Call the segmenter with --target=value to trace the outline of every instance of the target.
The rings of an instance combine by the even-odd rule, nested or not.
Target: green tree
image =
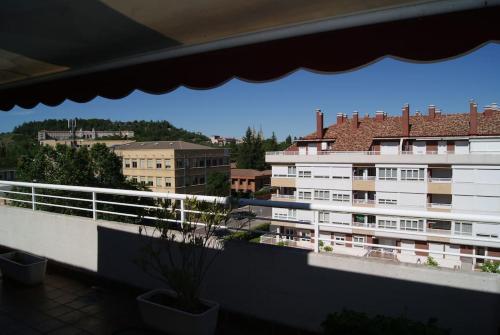
[[[253,148],[254,136],[250,127],[248,127],[244,136],[243,140],[238,149],[237,163],[237,167],[243,169],[247,169],[252,168],[252,154]]]
[[[220,172],[212,172],[207,176],[206,189],[206,194],[214,196],[228,196],[230,193],[230,185],[228,176],[224,173]]]

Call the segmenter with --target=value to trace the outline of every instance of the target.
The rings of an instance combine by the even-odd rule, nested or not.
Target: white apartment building
[[[483,113],[478,113],[476,103],[470,102],[470,113],[444,115],[431,104],[427,116],[420,113],[410,116],[409,106],[405,104],[401,116],[391,116],[379,111],[374,118],[368,116],[360,118],[356,111],[350,120],[345,114],[338,114],[336,124],[323,128],[323,112],[316,111],[316,132],[298,140],[284,152],[267,152],[266,161],[272,165],[272,184],[276,189],[273,200],[283,201],[356,206],[362,214],[363,208],[394,208],[406,210],[423,210],[431,212],[456,212],[500,215],[500,109],[495,105],[487,106]],[[500,257],[500,225],[477,222],[465,222],[349,213],[280,208],[273,208],[272,229],[281,235],[276,241],[290,240],[290,245],[305,248],[313,248],[315,224],[319,224],[319,239],[335,252],[367,257],[380,251],[393,253],[394,259],[404,262],[424,263],[430,255],[442,266],[453,268],[471,267],[483,261],[452,254],[470,254]],[[368,248],[358,243],[367,243],[406,248],[410,250]]]

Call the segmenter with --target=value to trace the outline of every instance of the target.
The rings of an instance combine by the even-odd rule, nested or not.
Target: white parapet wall
[[[226,309],[300,328],[318,331],[327,314],[347,308],[371,314],[382,314],[396,316],[403,314],[413,319],[425,321],[432,317],[438,318],[440,325],[452,329],[454,334],[496,334],[499,325],[498,306],[500,299],[500,276],[495,274],[455,271],[410,265],[393,264],[364,258],[319,254],[310,251],[260,244],[235,242],[229,244],[214,264],[205,282],[204,296],[217,301]],[[138,235],[138,227],[132,224],[116,223],[5,206],[0,206],[0,245],[33,253],[65,264],[95,272],[102,277],[138,286],[153,288],[161,285],[143,273],[136,263],[145,239]]]

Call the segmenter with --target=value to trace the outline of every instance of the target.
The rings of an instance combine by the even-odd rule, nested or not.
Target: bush
[[[280,246],[288,246],[288,242],[284,241],[280,241],[275,245]]]
[[[436,325],[437,319],[431,319],[426,323],[415,321],[408,319],[404,316],[396,317],[392,317],[377,315],[374,317],[370,317],[364,313],[347,310],[343,310],[342,312],[338,312],[328,315],[326,320],[322,322],[323,334],[328,335],[394,335],[398,334],[413,335],[421,334],[432,335],[439,335],[450,334],[449,330],[441,329]]]
[[[269,231],[270,224],[268,223],[264,223],[259,225],[258,225],[253,228],[249,231],[241,231],[235,232],[225,237],[226,240],[235,240],[252,241],[258,238],[260,243],[260,236],[264,234],[259,232],[260,231]]]
[[[324,246],[324,242],[323,241],[319,241],[318,243],[319,247],[323,247]]]
[[[426,265],[434,267],[438,267],[438,263],[432,256],[428,256],[426,263]]]
[[[481,270],[484,272],[495,273],[500,273],[500,264],[499,262],[487,261],[481,266]]]
[[[324,247],[324,251],[328,252],[332,252],[333,250],[334,249],[330,246],[328,245]]]

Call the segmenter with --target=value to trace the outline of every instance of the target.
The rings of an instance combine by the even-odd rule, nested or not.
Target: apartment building
[[[235,193],[241,192],[244,193],[254,193],[259,190],[265,186],[269,186],[271,179],[271,170],[267,170],[261,171],[253,169],[243,169],[231,168],[231,190]]]
[[[136,142],[114,147],[115,153],[123,159],[123,174],[128,178],[147,185],[152,190],[158,192],[166,192],[190,194],[206,194],[206,183],[208,175],[213,172],[222,172],[229,178],[230,173],[229,156],[229,151],[181,141],[160,141],[156,142]]]
[[[363,213],[363,208],[395,208],[405,210],[420,210],[432,212],[456,212],[500,215],[500,110],[494,103],[478,113],[477,103],[471,102],[467,113],[445,115],[433,105],[429,106],[427,114],[417,113],[410,115],[410,105],[404,105],[401,116],[390,116],[379,110],[374,117],[362,117],[355,111],[350,119],[344,114],[339,113],[335,124],[324,129],[322,111],[316,111],[316,131],[298,140],[284,152],[267,152],[266,161],[272,165],[272,186],[278,188],[272,200],[295,202],[356,206],[357,212]],[[382,249],[384,255],[391,253],[399,262],[424,263],[430,255],[442,266],[453,268],[477,265],[475,259],[452,255],[457,253],[499,257],[500,253],[500,226],[481,222],[464,222],[376,215],[342,212],[315,211],[280,208],[273,208],[273,230],[283,235],[280,239],[289,239],[291,245],[306,248],[313,248],[315,224],[319,225],[319,239],[325,239],[323,245],[330,244],[334,252],[367,257],[382,250],[359,244],[369,243],[401,247],[409,250]],[[421,249],[426,251],[415,251],[410,249]]]

